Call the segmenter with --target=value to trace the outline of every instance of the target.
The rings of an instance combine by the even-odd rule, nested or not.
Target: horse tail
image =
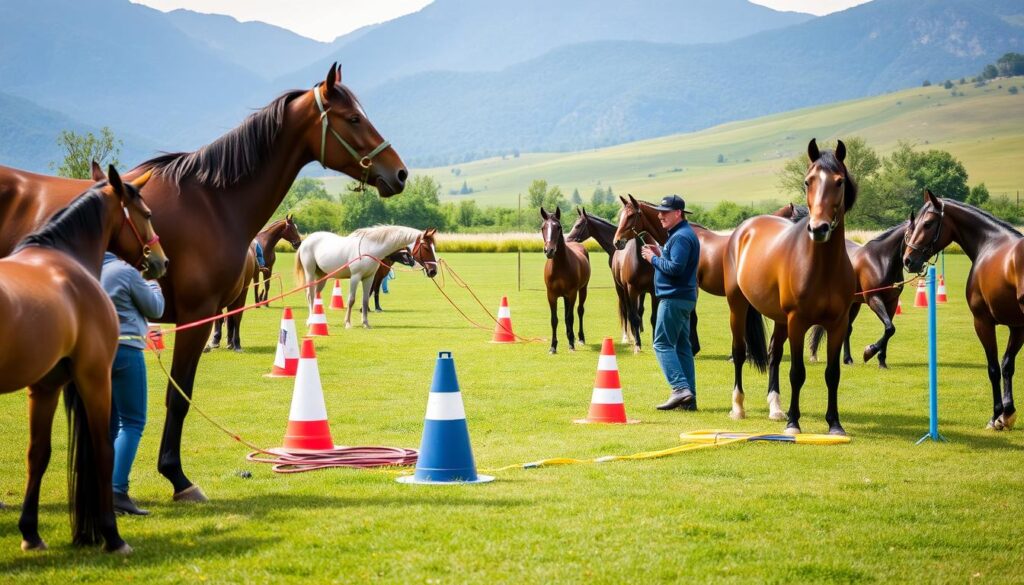
[[[747,308],[746,323],[745,340],[750,360],[757,370],[762,373],[766,372],[769,358],[763,321],[763,316],[751,305]]]
[[[818,350],[826,332],[823,326],[819,325],[813,325],[810,330],[810,334],[808,342],[808,349],[812,355],[817,355]]]
[[[101,529],[102,523],[97,455],[92,441],[84,402],[75,384],[71,382],[64,387],[64,401],[68,419],[68,479],[69,509],[74,545],[94,545],[100,543],[102,538]]]
[[[620,329],[623,331],[629,331],[628,308],[627,304],[628,300],[624,287],[620,287],[617,283],[615,285],[618,298],[618,313],[620,325]]]

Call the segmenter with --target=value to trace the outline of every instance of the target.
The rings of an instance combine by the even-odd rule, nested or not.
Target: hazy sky
[[[199,12],[230,15],[241,21],[258,20],[291,30],[299,34],[322,41],[328,41],[362,26],[385,21],[416,11],[429,4],[432,0],[130,0],[136,3],[143,4],[165,11],[182,8]],[[778,10],[793,10],[822,15],[862,3],[870,0],[750,0]]]

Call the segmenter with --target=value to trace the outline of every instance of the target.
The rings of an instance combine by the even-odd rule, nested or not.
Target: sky
[[[430,0],[130,0],[164,11],[184,8],[198,12],[228,15],[242,21],[257,20],[285,28],[304,36],[322,41],[330,41],[339,36],[366,25],[387,21],[419,10],[432,2]],[[870,0],[750,0],[756,3],[780,10],[798,11],[821,15],[863,3]]]

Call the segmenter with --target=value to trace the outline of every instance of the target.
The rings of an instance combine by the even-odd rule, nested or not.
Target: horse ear
[[[915,213],[913,209],[909,213],[909,224],[910,228],[913,228],[915,220]]]
[[[556,206],[554,214],[554,216],[556,220],[560,220],[561,218],[560,207]]]
[[[436,228],[430,228],[426,230],[425,235],[425,236],[430,237],[434,237],[437,231]]]
[[[812,163],[817,161],[820,157],[820,152],[816,143],[816,139],[812,138],[808,145],[808,157]]]
[[[925,189],[925,201],[930,203],[937,209],[941,208],[940,198],[932,193],[929,189]]]
[[[541,207],[540,210],[540,214],[542,218],[542,219],[546,221],[548,219],[548,215],[546,211],[545,211],[543,207]]]
[[[286,222],[290,222],[289,223],[293,221],[293,218],[292,213],[287,213],[286,216]]]
[[[620,194],[619,198],[621,202],[623,205],[624,206],[628,205],[628,203],[625,198],[623,198]]]
[[[125,188],[121,178],[115,167],[109,164],[107,174],[108,182],[113,190],[114,194],[123,199],[125,196]]]
[[[637,201],[632,195],[633,194],[627,194],[628,197],[630,202],[632,203],[634,207],[639,208],[639,205]]]
[[[585,209],[585,206],[582,206],[580,207],[581,211],[580,213],[581,217],[586,217],[587,213]]]
[[[837,140],[837,146],[835,151],[835,155],[837,159],[842,163],[845,159],[846,153],[846,149],[845,145],[841,140]]]
[[[142,191],[141,190],[151,178],[154,170],[150,169],[135,179],[129,182],[138,190]]]
[[[325,80],[323,97],[327,97],[333,89],[336,83],[340,82],[340,69],[335,61],[331,66]]]
[[[91,177],[94,182],[99,182],[107,179],[103,172],[98,162],[92,159],[91,164]]]

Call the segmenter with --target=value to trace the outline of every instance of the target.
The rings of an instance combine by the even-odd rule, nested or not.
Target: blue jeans
[[[262,245],[258,241],[254,241],[255,247],[255,254],[258,265],[261,268],[265,268],[266,265],[264,257],[264,251]]]
[[[112,403],[110,425],[110,434],[114,450],[113,483],[113,491],[127,494],[129,481],[128,477],[136,455],[146,421],[147,409],[147,383],[146,368],[142,350],[119,345],[113,364],[112,373]]]
[[[653,347],[660,366],[672,390],[690,389],[696,397],[695,368],[690,338],[690,317],[696,305],[695,301],[666,298],[660,300],[655,329]],[[692,403],[696,406],[696,400]]]

